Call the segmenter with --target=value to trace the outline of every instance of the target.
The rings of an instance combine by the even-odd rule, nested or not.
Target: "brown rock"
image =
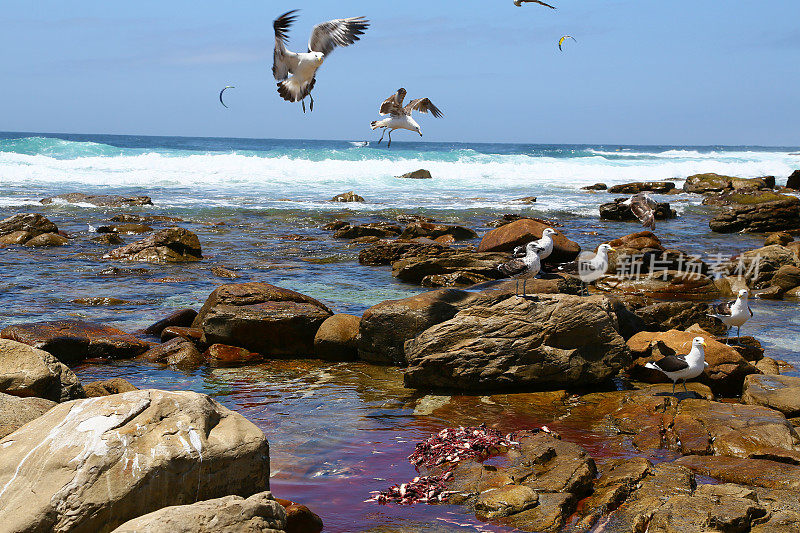
[[[776,360],[769,357],[763,357],[762,359],[755,363],[756,368],[763,374],[771,374],[776,375],[780,374],[780,368]],[[745,381],[745,387],[747,382],[747,378]],[[745,402],[748,403],[753,403],[751,402]]]
[[[221,344],[213,344],[201,355],[213,365],[223,365],[249,363],[259,361],[263,359],[261,354],[253,353],[246,349],[238,347]]]
[[[431,173],[427,170],[423,169],[420,169],[415,171],[407,173],[397,177],[397,178],[414,179],[432,179]]]
[[[168,326],[161,331],[161,342],[164,343],[174,338],[179,337],[191,342],[198,346],[202,345],[202,341],[203,331],[198,328],[173,326]]]
[[[675,183],[666,181],[657,181],[655,182],[636,182],[617,185],[610,187],[608,191],[615,194],[633,194],[641,192],[668,193],[674,189],[675,189]]]
[[[652,249],[659,250],[664,250],[659,238],[650,231],[646,230],[624,236],[608,242],[614,249],[627,249],[639,251]]]
[[[61,246],[68,243],[68,239],[56,233],[46,233],[37,236],[25,241],[24,245],[30,247],[38,247]]]
[[[110,195],[89,195],[81,193],[70,193],[58,195],[53,197],[42,199],[39,203],[46,204],[50,204],[57,200],[63,200],[69,203],[88,203],[96,206],[107,207],[124,207],[146,205],[152,205],[152,201],[150,197],[145,196],[129,197]]]
[[[21,397],[40,397],[59,402],[84,397],[84,390],[75,374],[50,353],[12,340],[0,339],[0,392]]]
[[[103,358],[116,359],[136,357],[149,349],[151,344],[113,327],[81,321],[58,321],[20,324],[9,326],[0,331],[0,337],[17,341],[51,353],[61,361],[68,363],[78,362],[91,358]]]
[[[43,398],[33,397],[22,398],[0,392],[0,439],[1,439],[12,433],[27,423],[41,416],[57,404],[55,402]]]
[[[771,234],[765,239],[764,246],[768,246],[776,244],[778,245],[785,246],[790,243],[794,241],[794,238],[789,234],[785,232],[776,232]]]
[[[597,184],[581,187],[582,190],[601,191],[607,190],[608,186],[604,183],[595,183]]]
[[[150,362],[166,364],[180,368],[192,369],[201,365],[205,360],[194,343],[182,337],[178,336],[152,348],[140,356],[140,359]]]
[[[121,223],[119,224],[115,224],[108,226],[101,226],[97,228],[97,232],[102,234],[104,233],[127,234],[136,234],[147,233],[153,231],[152,227],[146,225],[134,223]]]
[[[330,201],[335,202],[365,202],[364,198],[356,194],[352,191],[350,191],[345,193],[339,194],[333,197]]]
[[[73,300],[71,302],[79,305],[92,306],[92,307],[99,306],[115,306],[128,304],[129,302],[124,300],[112,297],[88,297],[86,298],[81,298]]]
[[[723,176],[713,173],[708,173],[704,174],[699,174],[687,177],[682,189],[686,192],[699,193],[703,194],[711,192],[717,192],[732,188],[731,183],[734,178],[727,176]]]
[[[4,237],[3,244],[22,244],[33,238],[43,234],[58,234],[58,229],[56,225],[40,214],[24,214],[16,214],[0,221],[0,237]]]
[[[762,459],[747,459],[739,457],[705,456],[692,455],[679,458],[674,464],[680,465],[702,475],[708,476],[722,482],[733,483],[751,486],[796,491],[800,491],[800,466]]]
[[[733,205],[726,211],[712,218],[709,224],[712,230],[720,233],[749,232],[761,233],[800,228],[800,199],[794,196],[784,195],[779,195],[779,199],[757,203],[746,203]]]
[[[147,327],[144,331],[145,334],[156,336],[161,336],[162,331],[166,328],[171,326],[184,327],[190,327],[197,315],[197,311],[189,308],[177,310],[166,317]]]
[[[541,238],[543,230],[550,226],[545,223],[531,219],[520,219],[520,220],[503,225],[488,232],[482,239],[478,248],[478,252],[510,252],[517,246],[523,246],[531,241]],[[548,260],[555,263],[572,261],[576,258],[581,249],[579,245],[565,237],[559,230],[554,237],[554,249]]]
[[[486,490],[479,495],[475,503],[476,514],[480,517],[488,519],[492,519],[512,515],[524,511],[537,505],[539,498],[538,493],[533,489],[525,485],[511,484],[500,487]]]
[[[284,507],[287,516],[285,533],[320,533],[324,527],[323,523],[320,517],[314,513],[305,505],[282,499],[277,499],[278,503]]]
[[[782,265],[775,273],[771,280],[771,285],[779,288],[782,293],[790,290],[796,287],[800,286],[800,268],[793,265]]]
[[[630,206],[623,204],[629,198],[618,198],[610,202],[599,205],[600,218],[604,220],[621,221],[636,221],[638,220],[631,210]],[[677,212],[671,208],[669,203],[665,202],[657,202],[654,214],[656,220],[667,220],[677,217]]]
[[[314,354],[323,359],[336,361],[345,360],[356,360],[358,356],[359,330],[361,318],[357,316],[345,314],[335,314],[323,321],[314,338]]]
[[[209,344],[227,344],[241,347],[265,356],[292,356],[312,354],[314,337],[319,327],[332,313],[326,306],[314,299],[296,292],[264,283],[246,283],[222,285],[213,291],[201,309],[192,326],[203,330],[205,342]]]
[[[691,272],[686,272],[671,270],[651,272],[634,277],[605,276],[595,283],[596,288],[602,291],[624,294],[645,296],[650,298],[694,300],[709,300],[721,297],[721,293],[711,278]]]
[[[389,265],[397,261],[406,256],[411,257],[417,257],[428,256],[432,257],[440,255],[444,253],[448,253],[451,248],[443,244],[435,243],[426,244],[412,241],[379,241],[364,249],[359,252],[359,263],[363,265],[377,266],[384,265]]]
[[[462,226],[431,223],[427,222],[411,222],[403,231],[400,236],[401,239],[412,239],[420,237],[426,237],[432,239],[444,236],[450,236],[457,240],[461,240],[477,238],[477,233],[470,229]]]
[[[240,277],[235,271],[222,267],[216,266],[211,268],[211,271],[215,276],[228,279],[236,279]]]
[[[750,375],[745,379],[742,397],[742,401],[748,404],[764,406],[781,412],[787,417],[800,417],[800,378],[780,375],[776,374],[763,375]]]
[[[22,244],[31,239],[31,234],[30,232],[19,230],[21,231],[14,231],[10,233],[0,236],[0,245],[17,245]]]
[[[800,170],[796,170],[788,177],[786,187],[791,189],[800,190]]]
[[[84,385],[84,388],[87,398],[107,396],[110,395],[139,390],[139,389],[123,378],[112,378],[107,380],[90,382]]]
[[[202,257],[200,241],[195,234],[183,228],[173,227],[161,230],[141,240],[113,250],[102,257],[109,259],[152,262],[154,263],[173,262],[199,261]]]
[[[392,275],[403,281],[422,285],[423,280],[432,276],[446,276],[456,274],[460,276],[470,275],[477,277],[475,283],[499,278],[503,276],[497,267],[510,259],[506,253],[474,252],[455,250],[449,250],[435,257],[423,256],[411,256],[407,253],[400,259],[392,264]]]
[[[532,204],[536,202],[537,201],[537,197],[533,196],[528,196],[526,197],[518,198],[513,201],[525,204]]]
[[[119,245],[124,243],[124,240],[118,235],[114,233],[107,233],[98,236],[91,239],[92,241],[97,242],[101,244],[112,245]]]
[[[380,222],[376,223],[369,223],[358,225],[347,225],[335,231],[334,238],[352,239],[371,236],[384,238],[397,236],[401,233],[401,229],[398,225],[386,222]]]

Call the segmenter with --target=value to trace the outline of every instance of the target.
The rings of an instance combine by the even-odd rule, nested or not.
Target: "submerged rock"
[[[451,388],[475,391],[527,386],[552,388],[575,387],[605,382],[629,364],[629,353],[618,331],[617,319],[609,300],[598,296],[584,298],[566,295],[542,295],[534,300],[502,296],[494,299],[487,297],[467,306],[450,319],[427,329],[405,344],[405,355],[409,365],[404,376],[406,385],[415,388]]]
[[[26,425],[24,431],[17,431],[0,440],[0,494],[4,502],[0,510],[0,522],[8,531],[86,531],[107,532],[128,520],[168,506],[231,495],[246,496],[269,489],[269,450],[266,438],[254,424],[205,395],[189,392],[142,390],[103,397],[62,403]]]
[[[313,354],[314,337],[320,326],[332,313],[326,306],[314,299],[297,292],[264,283],[250,282],[246,283],[221,285],[210,294],[191,327],[203,329],[206,344],[225,344],[241,347],[265,356],[308,356]]]
[[[84,390],[75,374],[65,365],[50,353],[13,340],[0,339],[0,392],[21,397],[39,397],[58,402],[85,397]]]
[[[173,227],[161,230],[141,240],[111,251],[102,257],[109,259],[151,262],[156,263],[198,261],[202,259],[201,246],[197,235],[183,228]]]
[[[49,204],[53,203],[57,200],[61,200],[70,203],[86,203],[102,207],[125,207],[147,205],[153,205],[151,198],[147,196],[139,196],[129,197],[114,195],[89,195],[77,192],[73,193],[63,194],[47,198],[41,200],[40,203],[45,204]]]
[[[511,252],[516,246],[523,246],[534,240],[541,238],[543,230],[550,227],[546,222],[524,218],[501,226],[490,231],[482,238],[478,248],[478,252]],[[581,249],[580,245],[564,236],[559,230],[553,238],[554,242],[554,249],[548,261],[555,263],[572,261],[577,257]]]
[[[216,366],[231,365],[256,362],[264,359],[260,354],[251,352],[244,348],[222,344],[212,344],[202,355],[209,363]]]
[[[151,343],[144,341],[116,328],[95,323],[80,321],[60,320],[62,321],[43,322],[11,325],[0,331],[0,337],[17,341],[51,353],[61,361],[67,363],[75,363],[91,358],[106,358],[110,359],[133,358],[145,352],[151,347]]]
[[[240,496],[231,495],[190,504],[166,507],[129,521],[114,529],[112,533],[264,533],[288,533],[286,512],[283,506],[274,499],[270,492],[260,492],[245,499]]]
[[[16,214],[0,221],[0,247],[4,244],[15,245],[25,244],[32,240],[42,235],[55,235],[63,239],[63,237],[57,235],[59,230],[55,224],[40,214],[22,214]]]
[[[387,222],[379,222],[375,223],[369,223],[358,225],[354,225],[346,224],[335,231],[334,238],[353,239],[364,237],[378,237],[382,238],[399,236],[402,230],[398,225]]]
[[[359,329],[361,318],[357,316],[346,314],[335,314],[323,321],[316,334],[314,340],[314,354],[322,359],[335,361],[348,360],[354,360],[358,358]]]

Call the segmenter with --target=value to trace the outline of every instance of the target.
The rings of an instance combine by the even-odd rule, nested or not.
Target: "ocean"
[[[743,177],[776,176],[779,185],[800,165],[799,147],[551,145],[393,142],[391,149],[383,145],[356,146],[360,141],[277,140],[26,133],[0,133],[0,220],[19,212],[42,213],[72,238],[67,246],[46,249],[0,248],[0,327],[14,323],[61,319],[88,319],[134,332],[179,307],[199,308],[215,286],[231,281],[217,277],[211,267],[222,266],[239,274],[239,281],[263,281],[302,292],[323,301],[336,312],[359,314],[379,301],[409,296],[425,290],[393,279],[390,268],[358,265],[359,245],[334,239],[322,226],[337,219],[359,222],[394,220],[400,213],[417,213],[484,232],[498,215],[514,213],[545,218],[563,224],[562,231],[585,248],[640,230],[639,224],[600,221],[597,207],[615,195],[579,189],[598,182],[611,185],[633,181],[680,180],[692,174],[710,172]],[[120,376],[141,387],[204,391],[254,421],[270,437],[274,495],[304,502],[324,518],[327,531],[506,531],[502,527],[483,524],[451,506],[380,507],[365,502],[370,493],[415,475],[405,460],[415,441],[444,426],[499,421],[510,428],[554,422],[529,412],[510,396],[424,396],[404,388],[400,370],[349,363],[334,364],[311,360],[273,361],[244,368],[204,368],[186,372],[133,362],[88,362],[75,369],[83,381]],[[108,248],[90,240],[96,229],[121,212],[180,217],[180,224],[199,235],[205,260],[181,265],[118,264],[101,258]],[[666,246],[701,255],[734,254],[763,245],[763,235],[715,235],[707,226],[711,211],[696,196],[654,196],[676,208],[679,218],[659,223],[657,233]],[[755,316],[742,331],[761,340],[769,356],[800,364],[800,321],[796,302],[753,301]],[[62,202],[42,205],[40,199],[70,192],[151,196],[154,205],[123,209]],[[330,197],[351,190],[365,198],[365,203],[333,203]],[[420,168],[430,170],[433,180],[408,180],[395,177]],[[113,305],[86,305],[89,297],[115,298]],[[589,446],[598,440],[572,433]],[[537,196],[531,205],[519,198]],[[127,234],[126,244],[140,237]]]

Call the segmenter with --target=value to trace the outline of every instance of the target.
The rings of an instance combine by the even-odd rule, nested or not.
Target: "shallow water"
[[[68,246],[50,249],[0,248],[0,327],[13,323],[81,317],[131,331],[145,327],[176,307],[198,307],[218,284],[230,282],[211,273],[213,265],[233,269],[243,281],[264,281],[319,298],[337,312],[359,314],[380,301],[408,296],[425,290],[393,279],[389,267],[367,267],[357,264],[358,246],[334,239],[321,226],[338,218],[361,222],[393,220],[399,213],[412,212],[486,232],[490,219],[512,212],[558,220],[564,232],[586,248],[638,230],[638,224],[599,221],[596,207],[614,195],[580,191],[578,187],[600,181],[612,184],[645,179],[674,179],[709,170],[746,177],[774,174],[781,180],[800,164],[795,148],[471,145],[394,143],[391,151],[381,148],[356,148],[346,142],[206,139],[0,134],[0,220],[17,212],[41,212],[72,237]],[[530,407],[524,394],[485,396],[426,396],[403,388],[399,369],[305,361],[271,361],[247,368],[206,368],[189,373],[133,362],[83,364],[75,369],[83,381],[123,376],[136,386],[205,392],[255,422],[270,438],[274,494],[305,503],[324,518],[327,531],[446,531],[503,530],[481,523],[455,506],[395,507],[363,502],[370,492],[413,478],[416,473],[406,459],[416,442],[445,426],[487,423],[508,431],[547,424],[600,458],[621,452],[607,447],[607,439],[561,421],[561,408]],[[92,230],[121,213],[176,216],[201,239],[204,261],[176,266],[114,263],[101,258],[110,247],[91,242]],[[665,245],[708,257],[720,253],[727,256],[762,245],[763,236],[713,234],[707,227],[712,211],[687,194],[657,197],[672,204],[681,216],[659,224],[657,232]],[[752,301],[755,316],[742,331],[760,339],[770,356],[800,365],[800,319],[797,302]],[[105,208],[61,203],[40,205],[40,198],[72,192],[152,196],[155,205],[135,208]],[[327,199],[350,189],[368,199],[366,204],[334,204]],[[119,305],[91,307],[74,301],[101,295],[124,300]],[[425,167],[435,175],[433,180],[398,180],[392,176]],[[533,195],[539,200],[528,207],[514,199]],[[113,265],[123,270],[113,275],[103,272]],[[139,237],[123,236],[127,244]]]

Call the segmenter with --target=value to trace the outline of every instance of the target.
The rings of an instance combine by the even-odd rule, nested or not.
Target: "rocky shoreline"
[[[321,531],[323,519],[300,503],[272,497],[268,433],[207,395],[194,392],[139,389],[122,378],[83,384],[70,367],[89,361],[131,360],[173,369],[244,367],[276,360],[316,358],[332,363],[397,366],[409,394],[508,396],[558,430],[514,426],[515,445],[491,449],[490,457],[449,461],[417,472],[441,482],[449,502],[491,524],[528,531],[702,531],[785,531],[800,528],[800,381],[790,364],[769,356],[754,333],[728,344],[722,323],[708,316],[708,303],[747,288],[755,298],[792,301],[800,296],[800,203],[793,189],[777,187],[774,178],[741,179],[705,173],[687,178],[681,190],[666,181],[619,185],[613,193],[702,194],[713,213],[709,223],[712,231],[764,233],[764,245],[718,262],[699,258],[646,230],[617,237],[606,274],[589,282],[551,271],[555,264],[574,260],[582,251],[579,235],[568,236],[555,221],[519,216],[498,218],[476,244],[478,233],[467,227],[404,214],[391,221],[360,223],[341,221],[326,224],[334,239],[359,247],[358,260],[364,267],[390,268],[394,279],[434,290],[373,305],[360,316],[335,312],[323,302],[294,290],[260,281],[236,281],[236,273],[218,266],[217,276],[225,279],[198,308],[177,309],[141,331],[125,331],[103,323],[71,318],[3,325],[0,335],[0,526],[12,531],[167,531],[189,521],[193,531]],[[117,214],[96,238],[108,269],[136,263],[179,264],[206,261],[201,240],[175,217],[149,217]],[[529,297],[515,296],[515,283],[496,270],[515,248],[537,237],[549,226],[558,229],[549,272],[527,282]],[[69,246],[72,238],[41,214],[20,213],[0,221],[0,248],[12,253],[20,247]],[[672,396],[664,376],[644,366],[661,356],[679,354],[696,335],[706,338],[708,368],[687,393]],[[59,199],[121,208],[152,203],[148,197],[106,197],[76,193]],[[610,220],[627,220],[617,200],[600,211]],[[364,201],[351,191],[338,201]],[[675,216],[667,203],[659,220]],[[634,259],[640,269],[625,270]]]

